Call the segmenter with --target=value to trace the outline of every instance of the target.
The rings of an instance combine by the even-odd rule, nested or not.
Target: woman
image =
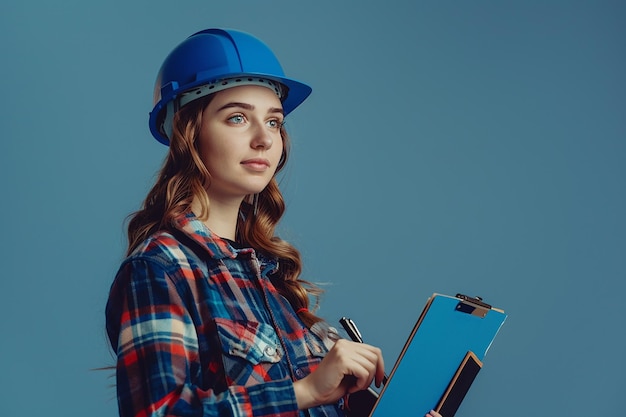
[[[210,29],[196,33],[175,48],[162,65],[155,87],[155,106],[150,116],[150,129],[157,140],[170,146],[166,161],[141,210],[133,215],[128,226],[129,249],[113,284],[106,310],[108,335],[117,355],[117,387],[120,416],[343,416],[343,396],[367,388],[373,381],[379,385],[385,373],[380,349],[340,339],[333,330],[309,310],[309,296],[318,294],[315,288],[300,280],[301,260],[296,249],[273,234],[285,207],[275,177],[287,160],[289,142],[284,127],[284,117],[305,100],[312,90],[304,84],[285,77],[277,58],[261,41],[241,31]]]

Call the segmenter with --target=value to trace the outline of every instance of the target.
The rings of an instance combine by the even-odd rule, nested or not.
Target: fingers
[[[384,375],[384,366],[380,349],[369,345],[349,341],[341,339],[336,342],[315,370],[308,376],[297,382],[297,388],[296,395],[299,406],[307,406],[332,403],[348,393],[352,393],[367,388],[375,378],[378,384]]]
[[[381,349],[377,349],[377,364],[375,378],[375,383],[376,387],[380,387],[385,377],[385,372],[384,361],[382,355]]]
[[[439,413],[433,410],[432,410],[428,413],[427,413],[425,417],[443,417]]]
[[[384,364],[380,349],[370,345],[342,340],[336,343],[333,349],[337,360],[337,364],[343,371],[345,376],[352,376],[352,378],[347,378],[344,382],[349,393],[367,388],[371,383],[375,379],[378,386],[384,375]]]
[[[377,387],[379,388],[385,375],[384,361],[381,350],[378,348],[370,345],[362,344],[357,344],[357,350],[355,353],[361,356],[355,356],[355,361],[362,365],[363,369],[362,380],[359,381],[363,383],[358,385],[358,389],[366,389],[372,382],[374,380]]]

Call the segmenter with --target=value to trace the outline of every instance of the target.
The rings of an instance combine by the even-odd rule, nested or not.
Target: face
[[[211,183],[207,191],[210,199],[241,200],[247,195],[261,192],[267,185],[275,173],[283,151],[283,143],[280,132],[284,117],[280,100],[272,90],[262,86],[240,86],[218,92],[203,111],[201,130],[199,137],[199,153],[211,176]]]

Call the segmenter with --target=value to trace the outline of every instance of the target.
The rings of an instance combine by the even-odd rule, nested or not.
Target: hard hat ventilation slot
[[[179,108],[182,107],[192,101],[210,94],[237,86],[252,85],[257,85],[269,88],[282,100],[286,97],[286,88],[280,83],[263,78],[251,77],[245,78],[232,78],[214,81],[214,82],[197,87],[190,91],[185,92],[180,95],[178,99],[179,104]]]

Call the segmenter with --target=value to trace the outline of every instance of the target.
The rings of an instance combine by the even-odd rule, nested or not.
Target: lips
[[[262,158],[250,158],[252,159],[245,160],[241,162],[242,165],[252,170],[257,171],[263,171],[269,168],[270,164],[269,160]]]

